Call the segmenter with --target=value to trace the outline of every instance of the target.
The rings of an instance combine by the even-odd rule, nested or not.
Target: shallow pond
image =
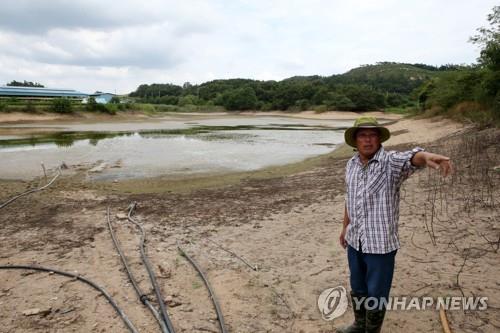
[[[262,117],[231,117],[187,118],[141,122],[65,124],[48,124],[0,126],[0,146],[0,179],[28,179],[42,174],[41,162],[49,169],[53,169],[62,162],[71,167],[94,168],[89,176],[96,179],[113,179],[147,177],[234,171],[250,171],[273,165],[280,165],[300,161],[309,157],[332,152],[337,144],[343,141],[343,128],[349,125],[352,121],[312,120],[266,116]]]

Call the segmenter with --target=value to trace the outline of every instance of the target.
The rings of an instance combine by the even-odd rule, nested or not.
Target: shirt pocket
[[[383,170],[379,169],[374,171],[374,173],[370,175],[370,178],[367,187],[367,191],[369,195],[375,195],[377,194],[385,191],[387,187],[387,173]]]

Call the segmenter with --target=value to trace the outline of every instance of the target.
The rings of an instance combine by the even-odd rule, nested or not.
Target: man
[[[385,151],[381,143],[389,139],[390,133],[388,129],[379,125],[376,119],[371,117],[360,117],[355,121],[354,126],[345,131],[345,143],[356,148],[358,153],[349,160],[346,167],[346,199],[343,226],[340,236],[340,244],[347,252],[350,274],[351,295],[355,320],[351,326],[336,331],[346,333],[380,333],[385,313],[385,306],[373,308],[375,304],[366,304],[367,299],[373,301],[378,299],[378,304],[388,298],[394,270],[395,255],[400,246],[398,232],[400,185],[417,169],[427,166],[440,170],[445,177],[453,170],[448,157],[426,152],[420,147],[406,152]]]

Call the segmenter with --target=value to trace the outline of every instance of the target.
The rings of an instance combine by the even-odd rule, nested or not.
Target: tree
[[[496,118],[500,120],[500,34],[500,6],[494,6],[492,12],[487,17],[490,26],[477,29],[478,34],[470,38],[471,43],[480,45],[482,48],[478,60],[480,64],[484,66],[486,70],[482,84],[485,95],[483,99],[487,101],[492,105]]]
[[[35,82],[28,81],[24,80],[24,82],[21,82],[14,80],[9,83],[7,83],[7,86],[11,86],[26,87],[38,87],[42,88],[44,87],[42,84]]]
[[[328,88],[324,86],[316,90],[316,91],[312,98],[312,102],[316,105],[326,104],[324,103],[329,99],[331,92],[329,92]]]
[[[300,100],[311,100],[315,92],[314,88],[310,82],[293,78],[284,80],[279,83],[275,90],[274,97],[274,104],[278,109],[285,110],[294,105]]]
[[[90,112],[96,111],[98,107],[98,103],[96,102],[95,98],[91,96],[91,97],[88,98],[86,106],[87,111],[92,111]]]
[[[199,105],[200,103],[200,101],[198,97],[194,95],[187,95],[178,98],[178,103],[176,103],[180,106],[193,105]]]
[[[279,109],[284,110],[298,110],[323,105],[329,108],[363,111],[383,108],[387,104],[393,106],[406,106],[409,100],[416,100],[417,96],[414,92],[421,84],[434,77],[439,76],[442,72],[463,70],[462,65],[444,65],[440,67],[422,64],[410,64],[390,62],[384,62],[376,65],[366,65],[343,74],[324,77],[320,76],[297,76],[278,81],[263,81],[237,78],[224,80],[220,79],[197,84],[186,82],[181,86],[170,84],[158,83],[141,85],[129,96],[138,98],[138,102],[158,104],[183,105],[221,105],[233,110],[247,108],[265,110]],[[246,97],[248,103],[242,103]]]
[[[476,30],[480,33],[471,37],[470,40],[472,43],[480,45],[482,48],[478,61],[483,65],[493,70],[500,70],[500,6],[495,6],[492,13],[486,17],[491,27],[481,27]]]
[[[149,85],[143,84],[137,88],[135,92],[130,93],[130,97],[151,98],[156,98],[164,96],[181,96],[183,88],[179,86],[172,84],[153,84]]]
[[[348,85],[343,87],[342,88],[342,94],[344,95],[354,103],[352,110],[356,111],[360,111],[375,110],[385,107],[385,96],[378,91],[367,85]]]
[[[402,94],[394,93],[388,93],[386,97],[386,102],[387,106],[393,107],[407,104],[408,103],[408,99],[403,96]]]
[[[355,109],[356,105],[353,103],[351,99],[346,96],[342,94],[332,92],[328,94],[328,99],[324,101],[324,105],[325,103],[329,110],[336,110],[347,111]]]
[[[244,110],[255,109],[257,104],[257,98],[254,90],[250,87],[244,87],[227,91],[219,96],[219,101],[226,109],[231,110]]]

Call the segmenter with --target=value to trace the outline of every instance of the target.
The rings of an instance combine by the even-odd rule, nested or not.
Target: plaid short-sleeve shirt
[[[357,250],[365,253],[380,254],[385,254],[400,248],[398,229],[400,194],[400,185],[418,168],[411,164],[412,157],[419,151],[424,151],[418,147],[412,150],[403,152],[390,151],[386,152],[382,146],[366,165],[362,164],[358,153],[348,161],[346,168],[346,203],[348,215],[350,222],[347,227],[345,238],[348,244]]]

